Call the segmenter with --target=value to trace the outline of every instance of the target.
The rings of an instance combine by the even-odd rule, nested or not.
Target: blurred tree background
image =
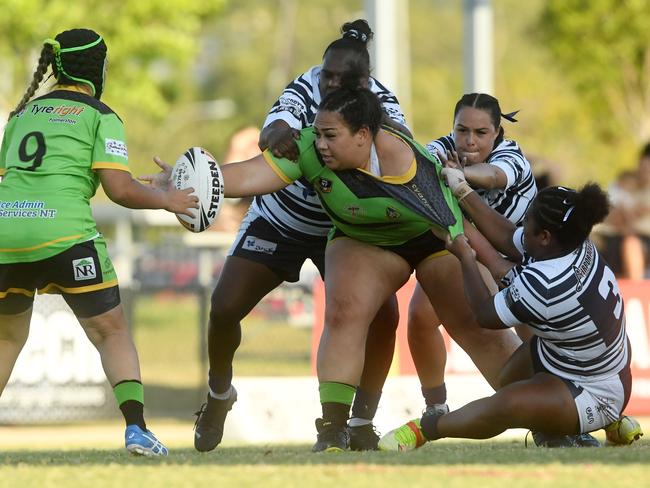
[[[260,126],[272,102],[291,79],[320,61],[324,47],[338,36],[341,23],[363,16],[363,0],[212,0],[205,2],[186,0],[124,0],[110,4],[96,0],[79,0],[73,7],[65,0],[0,0],[0,69],[0,116],[13,108],[30,81],[42,40],[64,29],[82,25],[100,31],[108,42],[110,62],[107,88],[103,99],[125,120],[134,174],[151,171],[151,155],[159,154],[170,162],[190,145],[203,145],[222,158],[230,135],[245,125]],[[591,179],[607,184],[621,169],[634,166],[638,147],[650,136],[650,60],[650,0],[494,0],[495,93],[505,111],[520,109],[519,124],[506,123],[506,134],[518,140],[531,158],[549,166],[558,182],[574,186]],[[406,116],[418,140],[424,142],[451,131],[453,108],[463,90],[462,55],[462,2],[458,0],[409,0],[412,105]]]

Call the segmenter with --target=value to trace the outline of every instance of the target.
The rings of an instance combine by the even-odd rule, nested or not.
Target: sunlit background
[[[115,110],[126,124],[130,163],[135,175],[153,171],[152,155],[159,155],[171,163],[190,146],[201,145],[224,162],[232,136],[245,127],[259,128],[271,106],[288,82],[319,62],[326,46],[340,35],[339,28],[346,21],[367,17],[384,52],[373,52],[373,72],[397,94],[416,139],[423,143],[451,132],[454,105],[465,91],[482,90],[497,96],[504,112],[520,110],[517,123],[504,122],[507,137],[517,139],[538,175],[553,183],[576,187],[592,179],[608,187],[623,170],[636,168],[639,148],[650,139],[650,1],[644,0],[348,0],[126,0],[111,2],[97,0],[43,0],[0,0],[0,129],[30,83],[43,40],[67,28],[86,27],[103,34],[109,48],[108,80],[102,100]],[[188,421],[204,394],[206,303],[242,214],[230,214],[204,236],[194,236],[161,212],[129,212],[109,202],[100,190],[94,201],[97,223],[109,239],[141,358],[149,413]],[[312,328],[315,318],[312,290],[313,269],[306,269],[302,281],[272,293],[246,321],[242,346],[236,357],[235,376],[308,377],[312,372]],[[78,337],[50,317],[58,305],[44,304],[42,319],[36,330],[61,330],[52,342],[60,341],[59,360]],[[34,386],[47,376],[48,363],[41,363],[42,377],[35,373],[35,357],[46,357],[44,339],[21,362],[34,374],[22,382]],[[637,334],[638,367],[650,368],[643,309]],[[462,373],[468,360],[451,355],[451,370]],[[310,386],[302,393],[317,402],[315,389]],[[118,412],[111,403],[110,416]]]

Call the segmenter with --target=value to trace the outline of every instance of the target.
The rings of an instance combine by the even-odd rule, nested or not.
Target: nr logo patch
[[[79,281],[88,280],[96,278],[97,275],[94,261],[92,257],[83,258],[72,261],[73,270],[74,274],[74,280]]]

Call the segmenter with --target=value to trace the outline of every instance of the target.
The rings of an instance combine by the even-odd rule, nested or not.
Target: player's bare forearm
[[[515,230],[514,224],[486,204],[476,192],[472,192],[464,197],[460,203],[461,207],[465,210],[483,236],[485,236],[492,246],[497,250],[516,262],[521,261],[521,255],[511,240]]]
[[[489,189],[504,189],[507,184],[507,178],[504,172],[499,168],[490,164],[477,164],[470,166],[465,166],[464,171],[465,177],[468,183],[474,188]]]
[[[224,180],[224,193],[226,198],[234,198],[261,195],[275,192],[287,186],[288,182],[284,181],[271,167],[262,154],[260,154],[251,159],[245,161],[227,164],[221,167]]]

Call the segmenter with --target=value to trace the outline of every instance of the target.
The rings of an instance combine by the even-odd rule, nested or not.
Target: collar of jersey
[[[402,184],[406,183],[415,177],[417,166],[415,156],[412,162],[408,169],[404,174],[400,175],[378,176],[367,170],[359,168],[357,170],[367,174],[378,180],[382,181],[386,183],[395,184]],[[387,133],[391,135],[399,140],[410,148],[400,137],[395,134],[389,132]]]
[[[69,85],[55,84],[52,89],[51,91],[63,90],[77,92],[85,94],[89,96],[93,96],[87,93],[87,91],[83,90],[80,86],[76,85]]]

